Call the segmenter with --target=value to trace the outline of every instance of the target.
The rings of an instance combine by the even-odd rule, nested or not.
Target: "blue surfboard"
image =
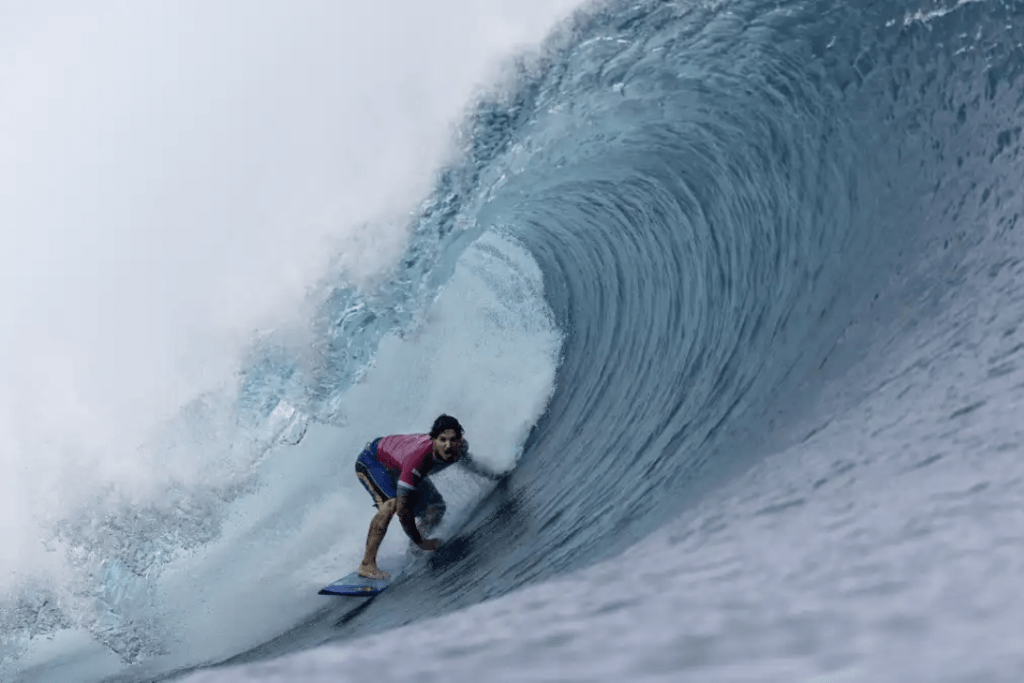
[[[392,582],[394,578],[384,579],[373,579],[360,576],[356,571],[319,590],[319,595],[333,595],[367,597],[373,597],[384,591]]]

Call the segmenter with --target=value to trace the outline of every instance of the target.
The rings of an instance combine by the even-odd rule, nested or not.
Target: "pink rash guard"
[[[413,435],[395,435],[383,437],[377,447],[377,458],[387,469],[400,472],[398,479],[399,497],[415,490],[422,479],[433,468],[432,444],[428,434],[415,434]]]

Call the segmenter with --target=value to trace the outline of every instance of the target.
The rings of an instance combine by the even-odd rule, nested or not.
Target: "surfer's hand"
[[[430,551],[435,550],[441,543],[441,539],[423,539],[416,545],[423,550]]]

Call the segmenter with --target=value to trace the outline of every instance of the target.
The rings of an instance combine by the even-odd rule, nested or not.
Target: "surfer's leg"
[[[358,457],[355,468],[357,478],[371,496],[378,511],[371,522],[367,538],[365,554],[358,571],[361,576],[380,579],[388,578],[389,574],[379,569],[376,560],[378,551],[391,520],[397,509],[397,491],[393,479],[376,456],[376,449],[380,439],[376,439],[368,445]]]
[[[382,579],[390,577],[388,573],[381,570],[377,567],[377,553],[391,520],[397,509],[397,499],[393,498],[380,505],[377,513],[371,521],[367,538],[365,554],[358,571],[359,575],[370,578]]]

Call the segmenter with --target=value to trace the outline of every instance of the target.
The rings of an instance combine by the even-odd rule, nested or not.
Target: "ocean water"
[[[1024,4],[1017,2],[735,2],[618,2],[553,9],[527,26],[531,8],[481,11],[452,2],[411,18],[381,13],[366,25],[403,38],[405,60],[370,61],[377,74],[432,74],[438,43],[464,68],[467,54],[491,61],[406,117],[423,92],[417,78],[370,79],[331,98],[359,102],[352,119],[264,147],[303,165],[298,178],[245,166],[246,192],[233,194],[217,163],[206,182],[232,198],[233,221],[265,220],[252,242],[241,228],[140,242],[159,264],[139,319],[96,303],[132,344],[108,347],[105,327],[63,315],[79,356],[22,332],[4,345],[8,385],[36,391],[3,393],[5,462],[0,669],[4,681],[667,681],[1024,681],[1024,374],[1024,232]],[[383,433],[422,430],[442,410],[458,415],[481,462],[509,475],[497,486],[456,470],[438,478],[450,505],[437,553],[413,557],[397,528],[384,541],[382,566],[413,571],[374,601],[317,597],[316,589],[355,566],[373,510],[350,470],[361,443]],[[164,289],[197,242],[214,255],[241,240],[246,246],[170,295]],[[386,195],[378,146],[361,143],[360,117],[403,134],[384,141],[402,181]],[[34,298],[5,296],[5,320],[49,320],[61,310],[40,284]],[[50,241],[20,240],[45,252],[70,234],[69,264],[93,243],[55,228]],[[346,59],[316,60],[315,41],[296,40],[318,69],[315,87]],[[255,14],[269,37],[304,22]],[[267,108],[261,125],[294,123],[293,109]],[[244,91],[257,99],[291,81],[272,78]],[[520,27],[503,43],[474,25]],[[318,179],[326,168],[341,188],[336,202]],[[124,254],[139,255],[128,230],[114,233]],[[133,440],[114,438],[122,408]],[[152,399],[153,377],[170,383]],[[38,282],[26,267],[16,284]],[[406,213],[384,213],[396,197]]]

